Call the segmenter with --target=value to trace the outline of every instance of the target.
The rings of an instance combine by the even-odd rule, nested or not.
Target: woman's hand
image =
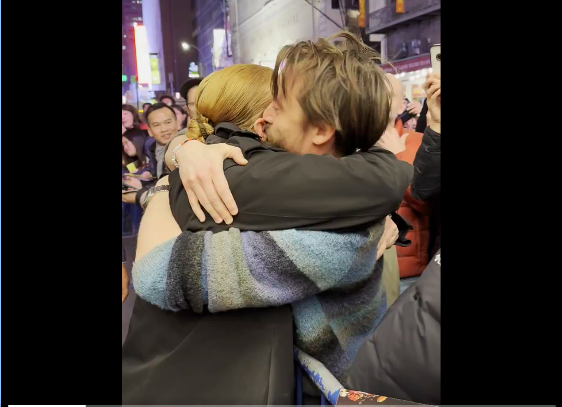
[[[376,146],[383,148],[390,151],[395,154],[397,154],[405,150],[405,144],[408,134],[400,136],[395,128],[387,129],[376,143]]]
[[[399,236],[399,232],[398,228],[395,223],[390,216],[387,216],[385,222],[385,226],[383,234],[379,241],[377,252],[377,261],[384,253],[384,251],[392,247],[395,243]]]
[[[440,74],[434,73],[428,75],[425,83],[423,87],[427,95],[427,99],[426,102],[428,107],[428,111],[431,116],[431,120],[433,125],[439,124],[439,128],[440,130],[441,116],[441,85]]]
[[[416,116],[420,114],[422,109],[422,105],[420,103],[416,101],[412,101],[408,106],[407,108],[408,112]]]
[[[135,189],[140,189],[142,188],[142,184],[140,180],[139,179],[128,176],[125,178],[125,182],[132,187],[137,188]]]
[[[152,174],[148,171],[146,171],[142,173],[141,176],[142,179],[148,181],[152,180],[153,178]]]
[[[224,144],[205,145],[195,141],[190,141],[183,145],[176,153],[176,160],[179,166],[179,174],[188,196],[191,207],[194,213],[201,222],[205,222],[205,215],[200,206],[200,203],[210,215],[216,223],[220,223],[224,220],[226,224],[231,224],[233,220],[232,216],[238,214],[238,209],[228,185],[223,168],[224,159],[231,158],[239,165],[246,165],[247,161],[244,157],[240,148]]]
[[[129,278],[125,267],[123,263],[122,264],[122,303],[124,302],[128,295]]]

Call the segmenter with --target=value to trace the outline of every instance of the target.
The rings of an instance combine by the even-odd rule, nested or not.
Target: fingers
[[[434,84],[426,91],[427,95],[427,97],[431,99],[434,93],[438,90],[440,90],[440,84]]]
[[[200,183],[193,185],[193,191],[197,197],[200,203],[205,209],[217,224],[222,223],[223,219],[215,209],[215,205],[219,206],[217,202],[219,200],[218,196],[214,190],[211,179],[203,178],[205,179],[200,180]],[[207,195],[209,192],[210,196]]]
[[[422,87],[426,92],[427,94],[427,90],[432,86],[430,85],[438,85],[440,88],[440,79],[432,77],[431,76],[430,78],[428,74],[428,78],[426,81],[422,86]]]
[[[382,238],[379,242],[377,249],[377,256],[376,258],[377,260],[381,258],[384,253],[384,252],[386,249],[385,245],[383,243],[382,245],[383,241]]]
[[[197,197],[194,192],[186,187],[186,190],[188,197],[189,202],[192,209],[195,215],[201,223],[205,221],[205,215],[200,206]]]
[[[427,80],[426,80],[422,86],[422,88],[426,91],[434,81],[434,79],[428,76]]]
[[[241,165],[245,165],[249,162],[244,158],[244,156],[240,148],[232,146],[228,146],[224,145],[229,148],[228,149],[226,153],[225,158],[230,158],[234,160],[237,164]]]
[[[224,172],[201,183],[201,184],[206,195],[210,206],[216,215],[214,215],[210,212],[209,212],[215,221],[216,223],[220,223],[224,220],[226,224],[231,224],[233,220],[231,214],[220,197],[217,190],[215,185],[213,179],[216,178],[224,177]],[[206,210],[208,208],[201,202],[204,206]]]
[[[432,100],[437,100],[438,96],[439,98],[441,93],[441,88],[440,88],[436,91],[435,91],[431,97]]]
[[[229,213],[223,214],[223,218],[226,224],[232,224],[232,215],[236,215],[238,213],[238,209],[235,201],[229,187],[228,183],[224,174],[224,172],[214,175],[213,178],[213,183],[215,187],[217,193],[222,202]]]

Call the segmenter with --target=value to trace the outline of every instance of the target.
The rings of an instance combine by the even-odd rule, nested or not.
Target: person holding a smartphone
[[[420,103],[416,101],[410,102],[408,98],[404,98],[402,102],[402,110],[398,117],[401,123],[403,128],[407,127],[407,123],[414,119],[421,113],[422,107]]]
[[[417,282],[408,288],[389,309],[382,321],[360,348],[350,370],[348,385],[366,392],[374,392],[399,399],[432,405],[441,405],[441,332],[440,328],[441,314],[441,250],[436,244],[433,249],[434,255]],[[440,74],[432,72],[423,86],[427,94],[428,118],[429,125],[425,130],[421,146],[418,150],[414,162],[415,171],[411,186],[411,195],[418,200],[432,203],[432,218],[438,213],[441,186],[440,159],[441,155],[440,130],[441,121]]]

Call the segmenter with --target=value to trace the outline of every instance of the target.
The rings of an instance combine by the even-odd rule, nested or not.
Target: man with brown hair
[[[376,64],[378,60],[375,52],[349,33],[340,33],[338,37],[346,40],[343,45],[348,49],[341,49],[321,38],[317,43],[303,41],[281,51],[278,57],[272,79],[273,102],[266,110],[263,117],[267,123],[264,129],[269,144],[302,154],[311,153],[320,155],[328,153],[338,156],[346,156],[359,150],[366,151],[373,146],[385,129],[390,112],[390,95],[387,89],[388,81],[384,73]]]
[[[283,48],[278,55],[272,81],[273,103],[264,111],[263,120],[256,122],[255,130],[264,142],[274,147],[279,147],[295,154],[332,155],[339,158],[359,151],[366,152],[373,147],[383,133],[389,120],[392,88],[384,72],[377,64],[380,60],[378,54],[349,32],[342,32],[317,42],[303,41]],[[203,222],[206,217],[200,207],[199,202],[217,223],[224,221],[229,225],[238,210],[222,171],[222,161],[231,157],[240,165],[246,165],[239,148],[225,144],[209,146],[187,143],[178,150],[175,157],[186,191],[195,198],[190,200],[196,216]],[[166,162],[171,170],[175,168],[172,158],[173,149],[183,141],[177,137],[171,142],[166,155]],[[341,41],[339,46],[329,44],[334,38]]]

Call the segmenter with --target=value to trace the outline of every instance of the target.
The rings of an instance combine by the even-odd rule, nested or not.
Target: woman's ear
[[[267,123],[264,118],[259,118],[254,124],[254,129],[255,133],[259,136],[261,141],[264,142],[267,140],[267,136],[265,132],[265,127]]]

